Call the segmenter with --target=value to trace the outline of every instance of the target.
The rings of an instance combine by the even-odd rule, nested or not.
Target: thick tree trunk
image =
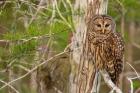
[[[73,57],[74,61],[78,64],[79,68],[76,74],[76,88],[75,92],[73,89],[73,93],[90,93],[94,92],[98,93],[98,89],[96,92],[96,90],[98,86],[97,82],[93,82],[96,81],[98,81],[99,78],[95,78],[96,76],[98,77],[98,72],[97,74],[95,70],[93,70],[94,66],[91,62],[88,62],[85,57],[87,56],[83,51],[83,49],[85,41],[86,33],[87,31],[86,24],[90,19],[91,18],[96,15],[105,14],[107,13],[107,8],[108,0],[89,0],[87,3],[87,7],[84,9],[88,9],[87,10],[85,17],[85,21],[83,20],[82,19],[82,24],[79,24],[79,26],[77,30],[76,29],[76,33],[74,33],[72,45],[71,49],[73,50]],[[79,28],[80,27],[82,28]]]
[[[73,51],[71,55],[72,61],[71,59],[71,64],[72,70],[70,76],[70,93],[76,93],[76,89],[77,83],[76,85],[77,76],[76,78],[78,70],[78,66],[80,62],[80,55],[82,54],[82,50],[84,38],[83,38],[85,34],[86,26],[84,16],[79,15],[75,15],[74,17],[73,15],[74,25],[75,23],[75,28],[76,32],[73,32],[73,36],[71,42],[72,40],[72,44],[71,48]],[[86,11],[87,5],[87,0],[75,0],[74,8],[74,12],[75,11],[81,10],[80,11],[81,14],[82,10]]]

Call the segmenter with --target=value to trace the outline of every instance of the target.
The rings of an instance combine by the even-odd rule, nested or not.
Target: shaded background
[[[55,3],[55,0],[4,0],[0,2],[0,80],[8,82],[17,78],[28,72],[35,66],[40,62],[37,60],[44,60],[50,57],[55,54],[63,51],[65,47],[70,43],[71,33],[75,31],[75,24],[73,18],[75,16],[84,16],[84,9],[79,9],[81,8],[75,10],[74,7],[77,4],[75,0],[57,0],[57,6],[53,7]],[[123,74],[120,83],[121,83],[121,87],[125,92],[123,93],[128,93],[130,86],[129,88],[130,83],[127,78],[136,76],[135,69],[140,74],[140,0],[109,0],[108,10],[108,14],[112,16],[116,22],[116,30],[122,34],[124,38],[126,47],[125,56],[125,65]],[[53,67],[50,66],[51,62],[49,64],[49,68],[44,67],[38,70],[39,76],[37,78],[41,79],[45,77],[48,85],[47,88],[50,92],[48,93],[57,93],[56,91],[52,91],[50,86],[54,86],[56,87],[65,93],[67,93],[68,89],[63,87],[69,87],[67,83],[69,78],[68,76],[70,72],[70,63],[67,56],[62,56],[62,59],[55,60]],[[36,88],[38,85],[35,80],[36,80],[36,73],[32,73],[24,78],[13,83],[12,83],[15,88],[21,93],[36,93]],[[138,92],[136,91],[140,90],[140,79],[133,79],[133,86],[136,93],[140,93],[140,91]],[[6,88],[0,89],[0,93],[16,93],[8,87],[4,87]],[[108,91],[105,84],[102,83],[103,91]],[[53,74],[49,79],[49,76],[52,68],[55,68],[56,70],[52,72]],[[0,86],[4,85],[1,81]],[[60,81],[57,85],[56,81]],[[81,0],[82,3],[84,0]]]

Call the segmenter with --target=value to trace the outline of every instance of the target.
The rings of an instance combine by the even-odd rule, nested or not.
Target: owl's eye
[[[101,25],[99,24],[97,24],[97,27],[101,27]]]
[[[110,24],[106,24],[105,27],[109,27]]]

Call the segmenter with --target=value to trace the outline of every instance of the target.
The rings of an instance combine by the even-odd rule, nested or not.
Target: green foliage
[[[30,53],[31,51],[35,50],[36,46],[37,46],[37,42],[35,41],[31,41],[26,43],[20,44],[19,44],[11,46],[11,54],[14,56],[18,56],[18,55]]]
[[[33,24],[31,25],[30,26],[26,32],[27,37],[30,37],[43,35],[48,34],[49,31],[49,26],[45,26],[48,27],[48,29],[40,29],[43,27],[39,27],[41,26],[37,24]]]
[[[134,89],[136,89],[140,88],[140,81],[139,80],[135,80],[134,79],[133,84]]]
[[[140,1],[138,0],[123,0],[123,2],[122,2],[126,10],[126,17],[128,18],[125,18],[129,21],[133,21],[131,20],[139,22],[140,21],[139,17],[140,19],[140,12],[139,14],[140,5]]]

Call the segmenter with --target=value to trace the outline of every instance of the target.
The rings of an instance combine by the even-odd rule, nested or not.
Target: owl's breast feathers
[[[107,36],[94,36],[90,34],[88,39],[89,43],[88,43],[91,48],[91,52],[92,52],[96,65],[96,66],[100,65],[98,69],[102,68],[106,70],[108,73],[112,81],[116,84],[118,84],[119,79],[119,75],[122,71],[123,67],[123,61],[124,47],[124,43],[122,38],[120,34],[116,32],[113,32]],[[97,56],[94,57],[94,55],[95,55]],[[97,52],[99,53],[96,53]]]

